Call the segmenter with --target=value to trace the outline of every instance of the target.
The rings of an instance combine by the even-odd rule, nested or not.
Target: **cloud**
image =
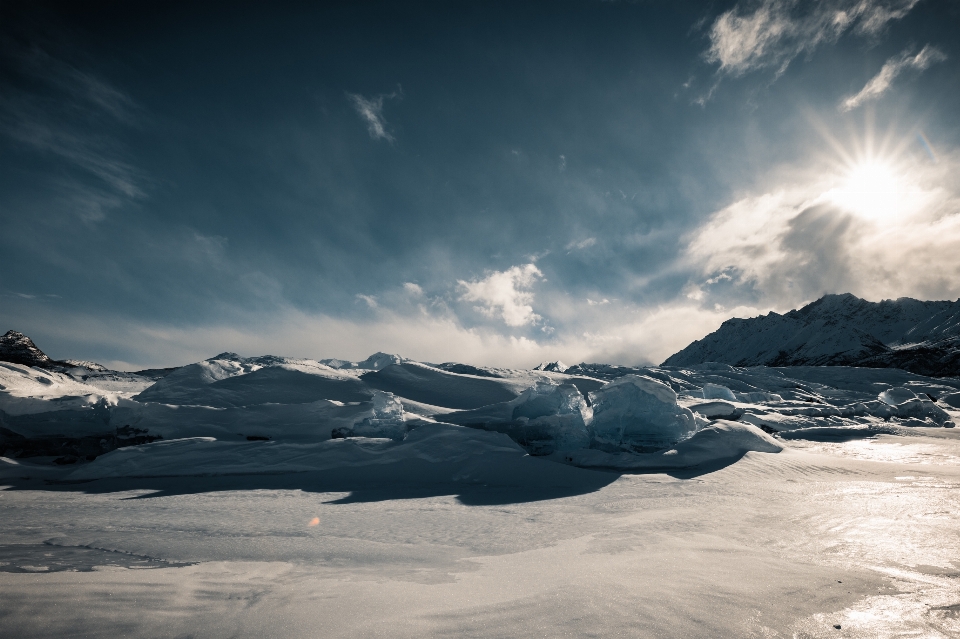
[[[85,97],[89,102],[117,120],[129,125],[136,125],[139,108],[135,102],[127,95],[94,75],[74,68],[70,68],[65,72],[66,80],[63,84],[67,90],[79,96]]]
[[[911,55],[908,50],[888,60],[882,67],[879,73],[867,82],[858,93],[843,100],[840,105],[840,111],[849,111],[860,106],[866,101],[876,99],[889,89],[894,79],[905,69],[915,69],[922,71],[934,63],[946,60],[946,55],[934,47],[928,45],[915,55]]]
[[[361,294],[357,294],[356,297],[357,300],[365,302],[368,308],[374,309],[378,307],[378,303],[375,296]]]
[[[116,126],[137,126],[143,114],[135,102],[123,92],[96,75],[76,68],[36,47],[25,49],[7,45],[0,53],[9,62],[13,73],[29,81],[5,83],[0,101],[0,132],[16,142],[43,154],[57,157],[68,165],[96,178],[92,183],[77,176],[49,178],[50,186],[61,192],[70,209],[86,222],[97,222],[106,218],[106,211],[145,196],[144,185],[146,177],[125,159],[122,147],[116,140]]]
[[[106,115],[125,124],[134,125],[139,123],[138,118],[143,116],[142,110],[128,95],[96,75],[78,68],[51,54],[40,46],[18,47],[7,41],[4,51],[6,57],[12,58],[18,71],[45,85],[54,89],[63,96],[68,96],[71,102],[70,106],[71,110],[83,110],[89,115],[96,117]]]
[[[386,129],[387,124],[383,114],[384,99],[391,99],[397,96],[396,92],[389,94],[381,94],[374,98],[365,98],[360,95],[347,92],[347,96],[357,112],[366,123],[371,139],[384,139],[391,143],[395,139]]]
[[[201,256],[207,261],[214,264],[222,264],[225,258],[226,249],[229,243],[228,238],[218,235],[207,235],[194,231],[193,236],[199,256]]]
[[[404,290],[409,294],[415,297],[420,297],[424,295],[424,291],[417,283],[407,282],[403,284]]]
[[[583,249],[591,247],[597,244],[597,240],[595,237],[588,237],[583,240],[579,241],[573,241],[567,244],[566,248],[567,250],[578,249]]]
[[[491,317],[500,317],[508,326],[515,327],[534,324],[542,318],[534,312],[532,307],[533,293],[528,290],[538,278],[542,278],[542,273],[533,263],[520,266],[515,266],[505,271],[493,273],[483,279],[471,282],[459,280],[458,284],[463,289],[462,300],[479,303],[476,309]]]
[[[887,215],[876,217],[848,210],[834,201],[832,184],[822,179],[786,186],[774,191],[748,196],[716,212],[688,238],[685,256],[704,280],[690,284],[690,299],[707,300],[755,299],[765,306],[786,310],[827,293],[849,292],[873,300],[905,296],[923,299],[955,299],[960,296],[960,198],[951,178],[960,167],[960,156],[955,155],[936,165],[915,165],[897,170],[903,177],[902,193],[889,195],[896,205]],[[722,282],[723,292],[711,296],[707,288]]]
[[[705,309],[689,303],[668,304],[646,311],[611,317],[610,321],[586,331],[543,333],[539,339],[504,335],[489,327],[464,327],[453,313],[400,312],[382,307],[372,310],[369,318],[360,321],[301,311],[283,303],[270,309],[268,316],[248,311],[216,322],[187,325],[138,320],[120,314],[102,313],[91,315],[72,313],[70,322],[63,322],[63,308],[38,306],[25,301],[23,307],[11,306],[7,315],[8,326],[30,326],[28,334],[53,357],[87,359],[125,370],[184,365],[227,351],[249,356],[267,354],[320,359],[330,357],[358,361],[380,350],[427,362],[457,361],[478,365],[529,368],[542,361],[609,362],[631,365],[657,363],[716,328],[732,314],[749,317],[766,310],[750,306],[734,307],[727,310]],[[63,344],[77,345],[64,350]]]
[[[746,9],[740,4],[718,16],[709,30],[710,46],[704,55],[707,62],[719,64],[719,72],[736,77],[761,68],[777,67],[780,74],[797,55],[813,52],[821,43],[835,42],[844,32],[851,30],[860,34],[875,34],[884,28],[888,22],[903,18],[919,0],[837,0],[814,3],[800,2],[796,0],[763,0],[747,5],[753,9]]]

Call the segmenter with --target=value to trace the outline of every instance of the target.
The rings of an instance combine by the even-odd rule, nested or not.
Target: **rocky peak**
[[[562,373],[568,370],[569,367],[564,364],[563,362],[558,360],[554,362],[544,362],[535,367],[533,370],[545,371],[550,372],[558,372]]]
[[[16,331],[10,330],[0,337],[0,361],[4,361],[29,366],[49,367],[56,363],[38,348],[28,336]]]

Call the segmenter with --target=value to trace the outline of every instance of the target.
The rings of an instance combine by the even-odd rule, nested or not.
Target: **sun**
[[[901,175],[891,163],[873,159],[859,162],[848,169],[840,186],[830,191],[829,195],[834,204],[864,217],[879,220],[889,218],[904,212],[907,198],[907,190]]]

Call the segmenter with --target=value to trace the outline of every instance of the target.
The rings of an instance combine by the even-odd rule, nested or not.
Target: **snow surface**
[[[223,354],[154,380],[110,379],[111,372],[68,373],[0,362],[0,445],[0,521],[0,614],[5,634],[23,638],[55,636],[205,637],[642,636],[671,637],[950,637],[960,635],[958,563],[960,555],[960,431],[950,427],[960,415],[960,380],[926,377],[894,369],[736,367],[717,363],[686,367],[572,367],[564,373],[397,361],[380,368],[337,367],[309,360]],[[15,457],[18,436],[76,438],[123,431],[163,437],[57,466],[50,458]],[[723,399],[706,398],[721,386]]]

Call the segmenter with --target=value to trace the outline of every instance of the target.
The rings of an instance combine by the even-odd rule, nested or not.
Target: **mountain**
[[[562,362],[558,360],[553,362],[543,362],[534,368],[533,370],[552,372],[558,372],[562,373],[567,371],[569,367]]]
[[[60,372],[67,372],[72,376],[86,380],[91,376],[118,379],[128,379],[131,375],[154,380],[161,379],[178,368],[150,369],[128,373],[115,371],[95,362],[71,359],[60,361],[52,359],[37,347],[31,338],[17,331],[11,330],[0,337],[0,362],[6,362]]]
[[[29,366],[36,366],[42,368],[52,368],[61,363],[52,360],[36,346],[30,338],[23,334],[10,329],[6,334],[0,336],[0,361],[4,361]]]
[[[749,319],[734,318],[724,322],[718,330],[693,343],[664,361],[663,366],[687,366],[709,362],[717,362],[738,366],[854,366],[878,368],[897,368],[928,376],[960,376],[960,301],[922,301],[909,298],[872,302],[847,294],[825,296],[801,308],[781,315],[775,312]]]
[[[391,365],[400,364],[408,360],[397,355],[380,352],[378,352],[368,357],[365,361],[353,362],[337,359],[327,359],[319,360],[320,363],[335,369],[379,370]]]

